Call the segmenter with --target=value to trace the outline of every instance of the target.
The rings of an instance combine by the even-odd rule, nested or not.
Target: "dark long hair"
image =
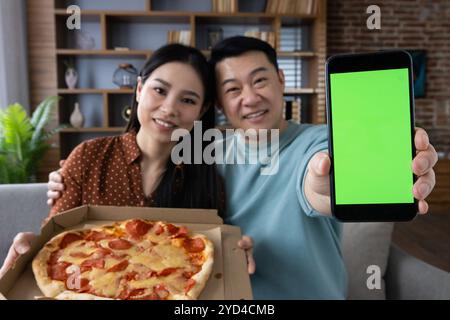
[[[223,185],[217,173],[215,165],[199,164],[193,164],[194,146],[193,131],[191,131],[191,164],[175,165],[170,159],[167,164],[167,169],[161,181],[153,195],[156,207],[192,208],[219,209],[219,215],[223,215],[224,207],[224,196]],[[167,63],[174,62],[180,62],[191,66],[201,79],[204,89],[203,110],[207,109],[201,118],[203,131],[214,127],[215,123],[214,103],[214,87],[213,76],[206,59],[200,51],[194,48],[178,44],[168,44],[155,51],[146,62],[139,74],[143,85],[154,70]],[[138,132],[141,126],[137,114],[136,86],[133,97],[130,119],[126,128],[126,132]],[[202,154],[206,144],[202,144]]]

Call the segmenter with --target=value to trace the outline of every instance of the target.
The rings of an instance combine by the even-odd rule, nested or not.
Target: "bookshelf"
[[[133,90],[120,88],[112,83],[112,75],[120,63],[131,63],[138,71],[154,50],[168,42],[168,33],[179,34],[183,31],[189,31],[188,43],[200,49],[208,57],[210,53],[208,34],[211,30],[220,30],[222,38],[246,34],[264,36],[277,50],[280,67],[285,70],[287,83],[285,96],[288,108],[296,108],[285,113],[303,122],[325,123],[324,67],[326,56],[326,0],[307,0],[301,9],[295,0],[198,0],[194,1],[174,0],[105,0],[40,0],[39,5],[30,3],[28,7],[29,31],[29,70],[38,70],[30,78],[32,104],[50,94],[61,96],[54,124],[68,124],[75,102],[79,103],[85,119],[84,128],[65,128],[55,142],[59,147],[52,149],[52,154],[41,171],[48,172],[57,166],[57,160],[66,157],[74,147],[85,139],[120,133],[127,122],[121,116],[123,107],[130,104]],[[69,30],[65,25],[70,14],[66,10],[69,5],[78,5],[81,9],[81,30]],[[78,73],[78,82],[75,89],[68,89],[64,75],[67,61],[72,61]],[[86,34],[91,42],[89,47],[79,46]],[[41,56],[45,50],[45,59]]]

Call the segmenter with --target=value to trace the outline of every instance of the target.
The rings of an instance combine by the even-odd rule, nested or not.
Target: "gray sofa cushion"
[[[49,208],[46,203],[47,199],[46,195],[47,189],[47,185],[43,183],[38,184],[26,184],[0,185],[0,265],[3,261],[14,237],[18,232],[29,231],[39,233],[40,227],[43,220],[49,213]]]
[[[347,269],[349,282],[348,295],[348,299],[386,299],[384,275],[386,271],[393,228],[393,223],[345,223],[343,235],[343,253],[344,259]],[[378,266],[381,274],[381,289],[369,289],[367,285],[368,278],[374,273],[367,273],[368,267],[373,265]]]
[[[415,258],[393,245],[391,245],[388,268],[386,275],[387,299],[429,299],[450,300],[450,273],[437,268]]]

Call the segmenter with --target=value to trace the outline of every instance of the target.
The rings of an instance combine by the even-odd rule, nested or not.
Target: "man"
[[[346,299],[347,279],[340,248],[341,226],[331,215],[329,173],[331,163],[327,153],[327,133],[325,125],[299,125],[283,119],[284,74],[278,69],[276,51],[263,41],[245,37],[234,37],[222,41],[212,50],[210,62],[215,71],[218,104],[234,128],[247,129],[278,129],[280,136],[278,149],[279,153],[279,171],[272,175],[260,175],[265,163],[218,165],[219,172],[224,177],[226,189],[226,223],[240,226],[244,234],[250,235],[254,241],[254,256],[256,263],[256,270],[251,279],[255,299]],[[433,189],[435,182],[433,167],[437,161],[437,155],[424,130],[416,129],[415,145],[418,152],[412,164],[414,172],[419,177],[414,186],[413,195],[419,200],[419,211],[423,214],[429,210],[425,199]],[[247,138],[238,133],[230,137],[232,144],[226,139],[220,143],[227,147],[226,154],[237,154],[239,148],[251,153]],[[49,197],[56,198],[63,185],[51,183]],[[60,181],[60,177],[53,174],[53,180]]]

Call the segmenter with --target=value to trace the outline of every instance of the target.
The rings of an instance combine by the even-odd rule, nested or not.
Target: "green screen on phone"
[[[371,204],[414,203],[412,190],[413,186],[410,103],[409,81],[408,68],[396,69],[339,73],[330,74],[333,150],[335,192],[336,204]]]

